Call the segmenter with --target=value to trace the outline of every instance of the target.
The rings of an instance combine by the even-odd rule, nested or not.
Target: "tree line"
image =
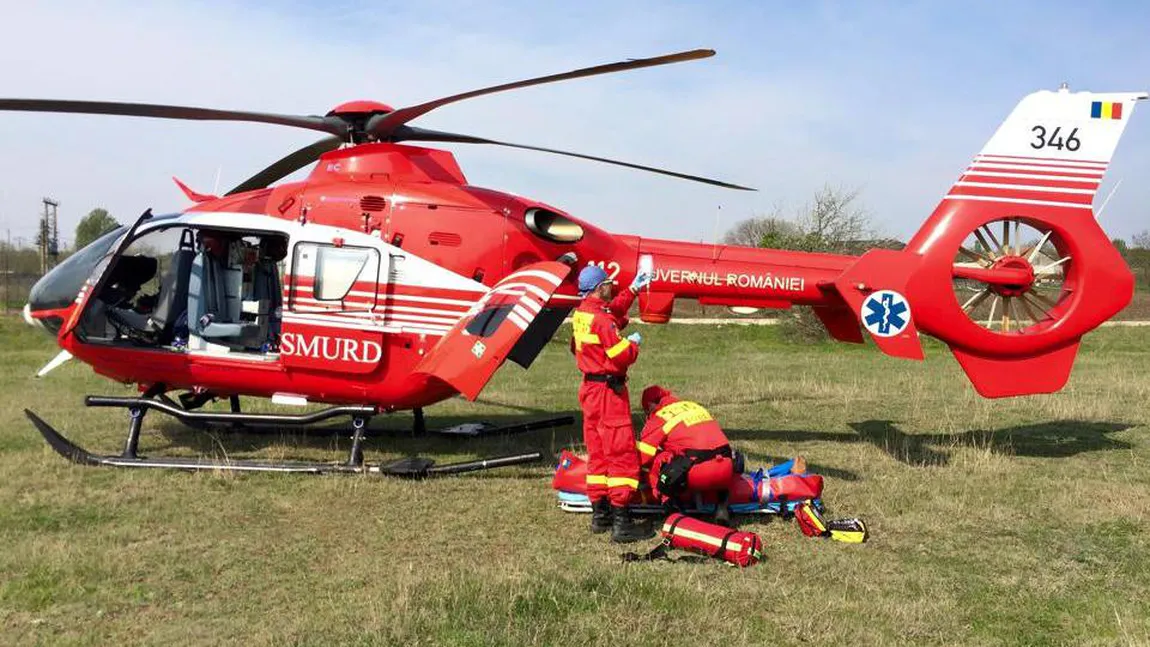
[[[119,227],[120,223],[104,208],[94,208],[78,224],[75,230],[74,243],[70,249],[61,249],[58,261],[82,248],[101,236]],[[25,245],[13,244],[5,240],[0,241],[0,270],[16,275],[31,274],[39,274],[40,268],[39,250],[37,244]]]

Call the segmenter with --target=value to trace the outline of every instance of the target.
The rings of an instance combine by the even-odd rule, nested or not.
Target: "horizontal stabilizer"
[[[876,345],[886,354],[897,357],[922,360],[924,355],[912,315],[912,306],[906,297],[908,280],[918,268],[921,257],[903,252],[883,249],[873,249],[863,255],[834,281],[834,287],[847,305],[870,334]]]
[[[840,306],[815,306],[811,308],[834,340],[843,342],[854,343],[863,343],[864,339],[858,317],[844,304]]]
[[[1073,343],[1041,355],[1016,358],[994,358],[976,355],[953,347],[952,352],[980,395],[989,398],[995,398],[1057,392],[1067,383],[1080,341],[1076,339]]]

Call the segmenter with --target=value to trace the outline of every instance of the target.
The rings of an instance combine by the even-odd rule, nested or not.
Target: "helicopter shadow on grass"
[[[575,422],[546,428],[519,432],[495,432],[477,437],[444,435],[431,432],[416,434],[413,430],[413,416],[408,412],[376,416],[369,425],[363,448],[367,464],[385,462],[407,456],[423,456],[441,463],[538,451],[544,456],[536,465],[553,464],[561,449],[582,441],[578,412],[549,412],[545,415],[484,414],[426,415],[425,422],[428,430],[443,429],[468,423],[484,422],[499,427],[523,424],[549,417],[574,416]],[[352,428],[349,422],[312,426],[305,430],[287,428],[262,430],[257,433],[220,427],[200,428],[188,426],[176,420],[165,418],[146,424],[141,453],[159,455],[193,454],[204,456],[224,456],[241,455],[282,448],[282,460],[319,460],[336,462],[346,460],[351,446]],[[326,452],[324,457],[316,457],[316,452]]]
[[[733,439],[758,440],[773,440],[795,443],[823,441],[848,443],[867,442],[904,464],[920,467],[949,465],[950,456],[949,449],[964,447],[1005,455],[1056,458],[1066,458],[1085,452],[1129,449],[1132,445],[1109,436],[1134,426],[1126,423],[1065,420],[1007,427],[995,430],[974,429],[957,433],[909,434],[899,429],[896,422],[887,420],[868,420],[848,423],[855,433],[806,431],[802,430],[754,430],[746,429],[728,430],[728,436]],[[824,469],[820,473],[831,475]]]

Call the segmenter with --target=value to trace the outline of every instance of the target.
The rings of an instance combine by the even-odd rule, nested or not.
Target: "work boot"
[[[731,527],[731,521],[729,505],[729,491],[719,491],[714,517],[714,522],[718,525],[726,527]]]
[[[608,531],[612,529],[612,508],[608,499],[604,497],[597,500],[592,504],[591,532],[594,534],[600,534]]]
[[[611,541],[617,543],[629,543],[651,538],[656,534],[653,529],[644,524],[639,524],[633,521],[630,507],[612,507],[613,520]]]

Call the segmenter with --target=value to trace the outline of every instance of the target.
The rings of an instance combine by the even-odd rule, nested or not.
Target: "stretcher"
[[[799,506],[808,501],[821,511],[822,505],[823,476],[809,473],[791,474],[792,460],[767,468],[761,468],[755,471],[734,474],[729,488],[728,507],[732,514],[791,514]],[[560,509],[575,513],[591,513],[591,504],[586,494],[586,460],[567,449],[561,454],[551,485],[557,492]],[[680,502],[682,511],[688,514],[710,515],[716,511],[716,501],[713,494],[695,494]],[[639,479],[644,485],[639,492],[640,501],[632,506],[633,514],[666,515],[666,509],[645,485],[645,479]]]

